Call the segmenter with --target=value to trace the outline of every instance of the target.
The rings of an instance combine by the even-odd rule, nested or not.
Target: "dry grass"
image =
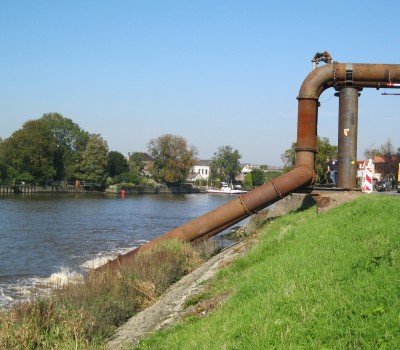
[[[105,341],[115,330],[119,326],[136,313],[154,303],[161,294],[173,283],[199,266],[203,261],[200,253],[189,244],[173,240],[168,240],[160,243],[152,249],[137,256],[132,263],[116,271],[107,271],[91,274],[80,283],[76,284],[71,284],[55,289],[49,297],[15,305],[12,309],[0,314],[0,343],[3,349],[98,349],[104,348]],[[203,252],[208,251],[203,248]]]

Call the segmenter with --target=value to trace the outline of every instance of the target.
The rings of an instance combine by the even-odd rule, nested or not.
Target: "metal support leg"
[[[338,95],[339,97],[339,110],[338,145],[338,182],[337,184],[339,188],[352,189],[356,187],[357,163],[357,143],[358,121],[358,100],[360,88],[355,87],[342,87]]]

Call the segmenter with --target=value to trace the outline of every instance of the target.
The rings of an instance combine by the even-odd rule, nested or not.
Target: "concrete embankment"
[[[91,187],[83,186],[76,187],[75,185],[56,185],[42,186],[35,184],[26,184],[22,185],[0,185],[0,195],[25,194],[56,193],[88,193],[93,192],[100,193]],[[195,187],[189,184],[175,187],[170,187],[160,184],[159,185],[153,186],[140,185],[131,187],[111,186],[106,189],[103,193],[112,194],[163,194],[186,193],[205,193],[205,188]]]
[[[130,187],[118,186],[114,185],[107,188],[105,192],[111,194],[123,194],[121,193],[130,194],[163,194],[186,193],[205,193],[205,188],[196,187],[191,184],[183,184],[179,186],[167,186],[163,184],[158,184],[154,186],[147,185],[129,186]]]
[[[122,326],[117,331],[107,344],[107,350],[120,350],[133,347],[144,337],[154,331],[168,327],[191,311],[185,308],[185,302],[190,297],[199,293],[207,288],[207,281],[213,278],[219,270],[240,256],[244,255],[251,246],[257,243],[257,239],[249,237],[245,240],[241,241],[234,245],[225,249],[205,263],[200,267],[170,287],[165,294],[161,296],[159,300],[151,306],[131,318]],[[268,208],[251,217],[251,221],[246,225],[249,232],[253,231],[261,223],[272,218],[280,216],[297,209],[311,206],[316,203],[310,195],[295,194],[287,197],[275,204],[272,208]]]
[[[21,185],[0,185],[0,195],[21,194],[25,194],[48,193],[60,193],[79,192],[80,190],[75,188],[75,186],[60,186],[56,185],[52,186],[42,186],[35,184],[25,184]]]

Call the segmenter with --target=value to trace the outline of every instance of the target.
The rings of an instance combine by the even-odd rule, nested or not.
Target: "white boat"
[[[227,183],[223,182],[221,182],[221,189],[207,188],[206,192],[208,193],[223,194],[238,194],[245,193],[248,192],[240,189],[234,189],[232,185],[228,185]]]

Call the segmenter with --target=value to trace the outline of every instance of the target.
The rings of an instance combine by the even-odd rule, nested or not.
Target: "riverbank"
[[[297,210],[304,210],[311,207],[315,207],[316,200],[311,195],[293,194],[276,203],[272,208],[265,209],[251,218],[246,226],[242,228],[250,237],[240,241],[224,250],[205,263],[199,268],[170,287],[164,295],[153,305],[133,317],[117,331],[108,344],[108,350],[124,349],[124,346],[132,347],[137,345],[142,338],[155,331],[165,329],[178,321],[188,317],[188,315],[204,315],[210,310],[215,308],[228,296],[213,298],[209,301],[205,301],[201,306],[193,307],[187,307],[188,300],[206,292],[207,286],[220,270],[248,252],[258,241],[256,233],[258,229],[272,220]],[[326,194],[322,197],[330,203],[324,207],[325,211],[344,203],[353,200],[361,194],[345,192]]]
[[[105,191],[105,193],[110,194],[169,194],[192,193],[206,193],[205,188],[203,187],[197,187],[191,184],[183,184],[179,186],[168,186],[164,184],[158,184],[153,186],[147,185],[124,186],[114,185],[108,187]]]
[[[113,185],[106,188],[105,191],[95,191],[91,185],[86,186],[82,185],[78,187],[74,185],[57,185],[42,186],[35,184],[21,184],[17,185],[0,185],[0,195],[27,194],[44,194],[48,193],[52,194],[73,193],[95,193],[118,194],[118,195],[125,194],[165,194],[196,193],[206,193],[205,187],[198,187],[191,184],[183,184],[180,186],[168,186],[164,184],[150,185],[122,186]]]
[[[165,315],[166,323],[159,320],[155,327],[162,330],[152,329],[145,332],[145,337],[152,333],[151,337],[140,341],[136,349],[156,349],[243,348],[279,348],[284,349],[296,347],[311,348],[399,348],[400,342],[397,337],[398,313],[400,299],[395,291],[399,288],[398,279],[400,244],[397,231],[398,220],[392,214],[400,209],[397,199],[389,196],[369,195],[358,195],[359,199],[328,211],[328,207],[318,215],[314,208],[301,212],[294,212],[263,226],[258,234],[250,239],[248,247],[244,249],[242,245],[233,248],[227,257],[237,250],[240,254],[231,263],[223,258],[219,260],[216,277],[199,284],[201,290],[187,298],[172,327],[165,327],[170,323]],[[129,340],[125,337],[126,347],[115,346],[115,339],[109,343],[109,349],[128,348]],[[333,207],[341,200],[335,199]],[[160,309],[169,309],[164,305]],[[173,312],[171,318],[178,312]]]

